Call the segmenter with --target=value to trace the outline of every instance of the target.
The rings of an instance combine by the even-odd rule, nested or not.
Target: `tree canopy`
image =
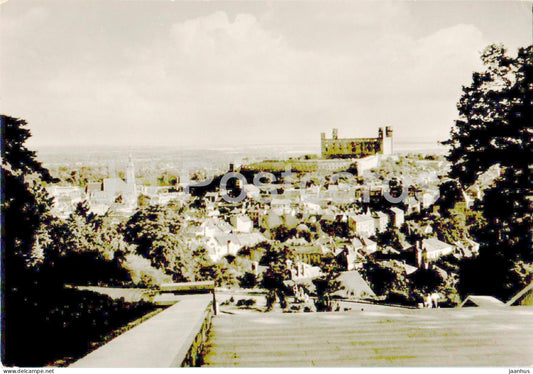
[[[473,73],[471,85],[463,87],[463,94],[458,104],[459,118],[452,129],[450,141],[444,142],[452,147],[447,159],[452,162],[451,177],[458,178],[463,185],[469,185],[475,182],[478,176],[493,165],[499,164],[503,167],[511,167],[516,170],[526,170],[529,163],[528,156],[531,151],[531,118],[533,88],[531,87],[533,63],[533,47],[521,48],[516,58],[507,55],[504,47],[499,45],[489,45],[480,56],[486,70]]]
[[[492,186],[486,190],[481,204],[486,225],[477,231],[477,240],[481,242],[480,258],[467,263],[463,269],[460,284],[463,293],[482,293],[507,298],[531,280],[531,272],[516,269],[530,268],[533,257],[531,249],[531,200],[533,193],[530,175],[531,161],[533,104],[533,46],[519,49],[516,57],[509,56],[503,46],[491,45],[484,50],[481,57],[485,71],[474,73],[471,85],[463,88],[463,94],[458,104],[459,117],[452,130],[450,140],[444,143],[451,146],[447,159],[452,162],[450,177],[458,179],[464,186],[473,185],[480,175],[494,165],[500,165],[501,173]]]

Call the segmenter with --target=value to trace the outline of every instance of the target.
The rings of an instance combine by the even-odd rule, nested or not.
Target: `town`
[[[470,227],[476,224],[476,214],[470,208],[482,198],[482,191],[497,176],[498,170],[488,171],[478,183],[460,192],[451,206],[449,196],[454,185],[447,188],[448,163],[443,156],[415,154],[393,154],[392,127],[380,128],[378,138],[339,139],[336,128],[330,141],[321,136],[322,155],[305,155],[287,160],[267,160],[241,165],[234,163],[228,166],[228,173],[221,178],[214,177],[199,181],[181,182],[190,178],[179,175],[168,177],[157,185],[147,185],[136,175],[134,159],[130,158],[121,178],[111,175],[74,186],[70,180],[47,187],[47,191],[54,199],[53,214],[67,220],[81,203],[92,214],[105,217],[115,225],[126,224],[137,211],[156,208],[163,211],[171,209],[176,212],[177,241],[183,248],[175,247],[167,257],[178,257],[184,250],[193,253],[204,250],[208,261],[224,270],[216,285],[230,290],[235,287],[245,289],[262,288],[269,266],[267,253],[274,248],[287,251],[283,271],[283,285],[275,285],[295,301],[290,306],[281,298],[285,311],[303,311],[320,310],[333,310],[333,302],[324,303],[318,299],[313,281],[337,276],[340,282],[330,293],[340,298],[376,303],[399,304],[420,307],[456,306],[461,302],[456,288],[458,265],[462,259],[476,256],[479,246],[469,233]],[[139,276],[144,286],[157,285],[157,280]],[[335,273],[327,273],[323,266],[334,261]],[[194,281],[212,279],[206,275],[182,280]]]

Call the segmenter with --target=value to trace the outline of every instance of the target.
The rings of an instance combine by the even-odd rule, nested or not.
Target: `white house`
[[[386,231],[389,221],[389,216],[384,213],[379,211],[374,213],[373,218],[375,222],[375,226],[377,231],[380,233]]]
[[[361,236],[361,241],[363,245],[364,250],[367,254],[371,254],[377,251],[377,243],[365,236]]]
[[[234,228],[233,232],[249,233],[252,231],[253,227],[253,221],[248,216],[244,215],[235,215],[230,218],[230,222]]]
[[[230,255],[237,256],[238,251],[244,247],[251,247],[267,240],[261,233],[237,233],[235,234],[218,234],[207,239],[206,244],[206,248],[210,257],[213,261],[219,261],[223,256]]]
[[[374,219],[369,215],[365,215],[361,214],[357,215],[352,214],[348,216],[349,227],[356,232],[355,233],[360,235],[371,236],[375,235],[376,230],[375,225]]]
[[[287,199],[285,199],[275,198],[271,200],[271,207],[272,211],[279,215],[288,214],[292,213],[291,212],[291,200]]]
[[[291,279],[295,280],[300,279],[310,278],[314,278],[318,277],[322,275],[322,273],[319,266],[313,266],[301,261],[296,261],[295,263],[289,262],[289,266],[291,269]]]
[[[394,227],[399,228],[403,225],[405,219],[404,217],[405,215],[403,210],[399,208],[395,207],[391,207],[390,210],[392,214],[392,223]]]
[[[217,218],[209,218],[203,222],[201,226],[202,228],[202,235],[208,237],[212,237],[216,235],[225,234],[229,234],[233,229],[231,225],[221,219]]]
[[[422,198],[422,206],[425,210],[426,209],[430,207],[437,201],[440,196],[440,192],[436,189],[428,189],[423,193]]]
[[[428,239],[423,239],[421,247],[422,257],[430,261],[434,261],[438,259],[443,256],[453,253],[454,247],[447,243],[441,241],[435,238],[430,238]]]
[[[320,214],[321,210],[321,206],[318,202],[314,201],[306,200],[308,201],[303,201],[302,206],[303,204],[303,211],[305,214],[312,215]]]

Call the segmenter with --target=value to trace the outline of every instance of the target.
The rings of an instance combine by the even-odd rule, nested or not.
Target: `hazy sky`
[[[31,124],[33,146],[141,145],[192,146],[291,143],[319,143],[320,132],[338,127],[341,137],[376,136],[378,126],[393,125],[396,137],[441,140],[447,137],[456,115],[456,105],[462,85],[469,84],[472,71],[480,68],[479,52],[491,42],[503,42],[514,55],[517,47],[532,44],[531,3],[507,1],[419,1],[415,2],[325,1],[92,1],[10,1],[0,4],[0,112],[25,119]]]

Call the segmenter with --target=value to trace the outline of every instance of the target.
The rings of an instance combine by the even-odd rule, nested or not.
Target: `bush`
[[[141,256],[133,254],[128,254],[125,259],[122,265],[129,273],[132,281],[134,285],[145,287],[153,287],[171,281],[171,277],[163,272],[161,269],[154,268],[149,260]]]
[[[256,304],[256,300],[254,299],[241,299],[236,302],[237,307],[243,307],[247,309],[251,308],[252,306]]]
[[[113,332],[118,329],[156,309],[152,304],[144,302],[129,303],[122,300],[114,300],[106,296],[87,291],[79,291],[71,289],[51,290],[38,286],[32,291],[18,292],[10,296],[7,316],[2,317],[9,321],[3,332],[3,364],[30,367],[37,367],[69,363],[84,356],[97,345],[114,336]]]
[[[240,279],[239,285],[243,288],[254,288],[257,284],[257,278],[255,274],[250,272],[246,272]]]
[[[387,303],[410,306],[411,305],[416,305],[415,298],[414,298],[404,292],[400,292],[396,290],[392,290],[394,291],[389,292],[386,298]]]

